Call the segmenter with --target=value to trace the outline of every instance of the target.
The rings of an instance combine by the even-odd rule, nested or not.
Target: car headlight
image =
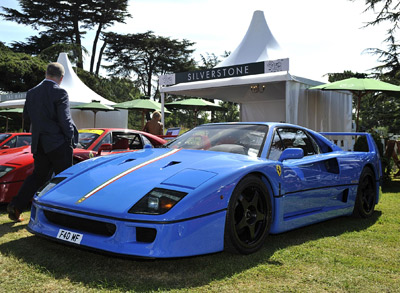
[[[128,212],[138,214],[162,214],[168,211],[185,196],[187,195],[187,193],[178,191],[158,188],[155,188],[148,193],[131,208]]]
[[[55,177],[53,178],[40,188],[39,189],[36,194],[38,198],[42,196],[52,189],[52,188],[65,179],[67,178],[65,177]]]
[[[0,178],[4,176],[11,171],[15,169],[15,167],[6,166],[2,165],[0,165]]]

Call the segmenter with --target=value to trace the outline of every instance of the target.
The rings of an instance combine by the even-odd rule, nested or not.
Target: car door
[[[333,204],[332,197],[337,195],[341,192],[337,188],[339,180],[339,166],[336,158],[320,152],[318,145],[311,136],[301,129],[285,127],[287,128],[277,128],[274,134],[273,142],[271,147],[270,156],[277,158],[282,151],[287,148],[302,148],[305,156],[301,159],[293,159],[283,161],[281,166],[282,170],[282,180],[281,193],[283,197],[283,203],[284,219],[288,220],[313,214],[321,211]]]

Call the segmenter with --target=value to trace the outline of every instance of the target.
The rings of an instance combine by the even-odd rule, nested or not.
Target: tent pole
[[[163,130],[164,128],[164,113],[165,115],[164,110],[165,98],[165,94],[162,92],[161,93],[161,123],[163,126]]]

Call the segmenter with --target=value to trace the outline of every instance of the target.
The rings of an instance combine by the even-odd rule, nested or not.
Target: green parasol
[[[326,90],[343,90],[350,91],[353,95],[357,97],[357,112],[356,129],[356,133],[358,130],[359,116],[360,104],[361,98],[366,94],[372,92],[400,92],[400,86],[398,86],[378,80],[366,78],[350,78],[330,83],[324,84],[316,86],[309,88],[311,90],[315,89]]]

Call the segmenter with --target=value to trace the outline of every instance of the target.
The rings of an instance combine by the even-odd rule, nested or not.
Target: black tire
[[[366,218],[370,217],[374,213],[374,209],[376,201],[376,186],[375,177],[373,171],[369,168],[364,168],[361,174],[357,190],[357,194],[353,211],[353,215],[357,217]]]
[[[226,218],[224,241],[225,250],[236,253],[245,254],[250,254],[255,252],[262,247],[268,234],[271,225],[272,217],[271,198],[265,184],[257,177],[253,175],[249,175],[240,181],[233,191],[232,196],[229,202]]]

